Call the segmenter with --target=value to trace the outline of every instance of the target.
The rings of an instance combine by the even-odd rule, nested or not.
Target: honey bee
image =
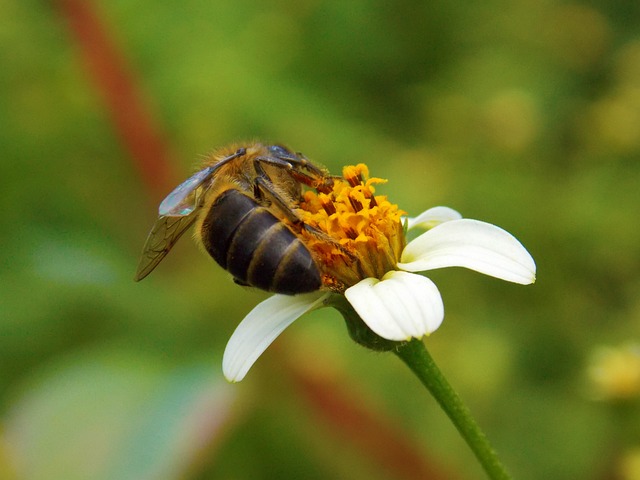
[[[232,274],[236,283],[282,294],[296,294],[319,290],[322,285],[321,271],[309,250],[299,237],[299,232],[304,229],[320,236],[324,234],[303,223],[294,210],[302,199],[303,184],[325,193],[330,191],[333,179],[326,171],[312,163],[300,153],[294,153],[283,146],[253,143],[242,147],[232,146],[222,150],[208,160],[203,168],[174,189],[160,204],[159,217],[149,233],[135,277],[136,281],[142,280],[160,263],[181,236],[191,225],[195,224],[194,238],[217,263]]]

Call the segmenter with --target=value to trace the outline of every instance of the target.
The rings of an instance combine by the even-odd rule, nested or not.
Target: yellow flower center
[[[335,179],[331,188],[325,192],[306,191],[298,212],[305,224],[312,226],[315,231],[304,230],[301,235],[323,273],[323,284],[325,288],[342,293],[347,288],[368,277],[380,278],[386,273],[395,268],[405,244],[405,238],[401,218],[405,212],[399,210],[398,206],[389,202],[386,196],[374,196],[376,184],[387,183],[384,179],[370,178],[367,166],[362,163],[355,166],[348,166],[343,169],[343,178]]]

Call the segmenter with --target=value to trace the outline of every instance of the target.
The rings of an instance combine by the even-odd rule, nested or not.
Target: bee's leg
[[[267,182],[270,186],[272,183],[271,179],[266,173],[262,165],[266,164],[281,168],[288,171],[292,171],[293,165],[287,160],[275,157],[266,157],[260,156],[253,159],[254,168],[257,174],[257,180],[262,178],[264,186]],[[254,196],[258,199],[262,198],[262,193],[258,180],[254,184]],[[272,187],[267,189],[273,191]]]
[[[265,199],[272,203],[277,209],[283,213],[292,224],[297,225],[303,224],[303,222],[282,197],[279,193],[274,190],[273,185],[265,174],[265,177],[261,176],[256,177],[254,185],[254,192],[256,199],[260,200]]]
[[[255,198],[267,198],[280,211],[285,215],[288,221],[296,227],[305,230],[320,239],[333,245],[351,259],[357,260],[353,254],[349,252],[338,242],[327,234],[316,228],[304,222],[290,207],[285,201],[274,189],[270,181],[260,176],[256,178],[255,187],[261,194]]]
[[[292,169],[291,174],[297,180],[323,193],[329,193],[333,185],[333,180],[342,177],[330,175],[324,170],[307,159],[301,152],[291,156],[282,156],[278,158],[288,161],[292,165],[297,168]],[[300,170],[305,170],[310,173],[305,173]]]
[[[254,166],[258,175],[264,178],[269,179],[268,175],[263,171],[262,164],[266,164],[282,168],[288,171],[295,180],[324,193],[329,193],[333,184],[334,176],[327,175],[324,171],[310,162],[306,158],[288,157],[257,157],[254,161]],[[301,169],[305,169],[310,173],[304,173]]]
[[[287,160],[276,157],[257,157],[254,161],[254,167],[258,175],[254,184],[254,197],[259,200],[265,198],[270,201],[283,213],[291,224],[308,232],[324,241],[332,244],[338,249],[350,258],[355,259],[356,258],[334,239],[320,230],[307,224],[296,214],[282,197],[274,189],[271,180],[262,167],[263,163],[288,169],[294,178],[299,179],[293,174],[296,173],[313,182],[309,185],[319,189],[318,181],[314,178],[296,170],[289,160],[297,160],[287,157]],[[313,166],[318,172],[323,173],[318,167]],[[321,177],[331,179],[331,184],[333,181],[333,177]],[[327,187],[327,194],[330,190],[330,183]],[[310,164],[305,159],[305,165]]]
[[[305,155],[300,152],[295,153],[287,152],[283,152],[275,155],[276,158],[288,161],[290,163],[298,167],[303,168],[307,170],[315,177],[323,177],[327,175],[325,171],[321,168],[312,163]]]
[[[343,177],[339,175],[333,175],[329,173],[324,169],[316,165],[307,159],[302,153],[298,153],[298,158],[290,160],[292,164],[308,171],[311,175],[307,177],[314,179],[314,184],[309,185],[316,188],[319,185],[330,190],[333,185],[334,180],[343,180]],[[319,191],[323,190],[318,189]]]
[[[303,228],[312,233],[323,233],[318,230],[303,222],[287,203],[273,187],[273,184],[268,176],[261,167],[260,162],[265,159],[272,160],[267,157],[259,157],[256,161],[256,170],[258,174],[254,184],[254,195],[257,200],[266,199],[278,208],[287,218],[293,225]],[[268,163],[280,166],[282,161],[278,159],[276,163]]]
[[[235,284],[246,287],[252,287],[249,284],[239,279],[234,277],[233,280]]]
[[[326,176],[326,172],[311,162],[305,157],[301,153],[298,157],[288,158],[287,159],[291,164],[303,169],[305,169],[311,173],[313,177],[322,177]]]
[[[267,177],[261,164],[266,164],[285,169],[289,171],[293,169],[294,165],[289,158],[284,158],[264,156],[257,156],[253,161],[256,172],[262,176]]]
[[[320,168],[311,163],[306,156],[299,152],[294,153],[281,146],[274,146],[269,149],[274,156],[264,157],[267,161],[270,159],[281,160],[287,162],[293,166],[306,169],[315,177],[320,177],[325,175],[325,172]]]
[[[331,192],[333,186],[333,182],[336,177],[325,175],[316,177],[309,175],[297,170],[292,170],[290,175],[298,181],[306,185],[315,189],[319,192],[327,194]]]

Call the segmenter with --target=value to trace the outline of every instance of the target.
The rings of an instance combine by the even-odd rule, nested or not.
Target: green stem
[[[327,299],[325,305],[335,307],[344,316],[349,334],[354,341],[370,349],[377,351],[392,351],[404,361],[434,397],[454,424],[479,461],[491,480],[507,480],[511,479],[484,435],[457,394],[449,384],[444,376],[435,363],[421,340],[413,339],[407,342],[390,341],[380,337],[368,328],[344,296],[336,294]]]
[[[398,345],[394,351],[416,375],[437,401],[456,427],[479,461],[490,478],[494,480],[507,480],[512,479],[499,461],[495,452],[488,442],[486,437],[475,422],[466,406],[462,402],[460,398],[448,382],[428,352],[422,340],[412,339],[411,341]]]

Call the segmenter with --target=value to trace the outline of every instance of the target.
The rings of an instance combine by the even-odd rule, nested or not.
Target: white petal
[[[259,357],[284,329],[305,313],[320,305],[329,294],[321,292],[311,292],[313,293],[292,296],[282,295],[275,295],[258,304],[243,320],[238,326],[232,335],[226,347],[223,358],[223,374],[230,382],[237,382],[242,380],[250,368]]]
[[[412,337],[420,338],[436,330],[440,325],[444,316],[444,309],[441,296],[435,284],[426,277],[406,272],[392,271],[384,275],[382,279],[368,278],[347,289],[344,295],[370,329],[380,336],[389,340],[402,341]]]
[[[472,219],[462,219],[443,223],[424,233],[409,243],[403,251],[398,267],[404,270],[414,272],[454,266],[464,267],[514,283],[529,284],[535,281],[536,266],[532,257],[517,239],[504,230],[494,225]]]
[[[428,230],[442,223],[453,220],[461,219],[462,215],[457,211],[445,206],[436,206],[425,211],[413,218],[409,217],[408,220],[408,229],[419,228],[426,230]]]

